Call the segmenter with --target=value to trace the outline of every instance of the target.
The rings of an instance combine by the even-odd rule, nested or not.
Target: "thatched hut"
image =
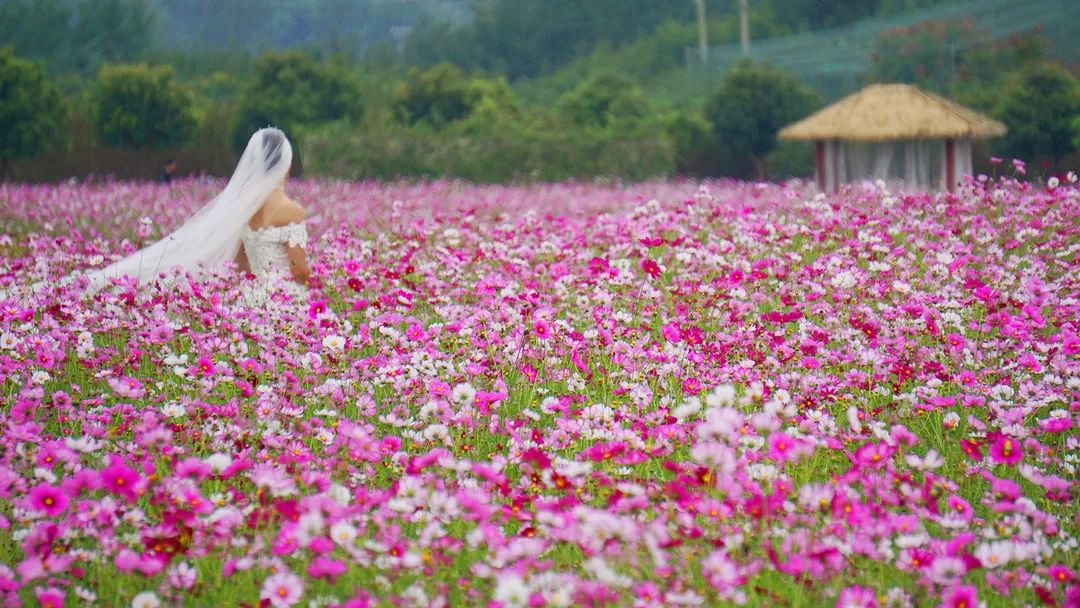
[[[902,180],[906,186],[922,189],[945,188],[951,192],[963,176],[972,172],[971,140],[1001,136],[1007,131],[1003,124],[940,97],[906,84],[880,84],[869,86],[806,118],[782,129],[777,136],[785,140],[807,140],[816,142],[816,170],[818,183],[823,191],[836,191],[843,182],[862,179]]]

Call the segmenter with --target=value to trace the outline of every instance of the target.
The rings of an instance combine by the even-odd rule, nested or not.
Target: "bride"
[[[241,271],[254,275],[256,285],[245,288],[245,299],[263,300],[270,286],[291,281],[293,294],[303,292],[310,272],[305,250],[308,239],[303,208],[285,194],[284,189],[291,167],[292,148],[284,133],[277,128],[264,128],[254,133],[225,189],[178,229],[159,241],[103,269],[81,275],[88,281],[88,290],[97,291],[125,275],[140,284],[167,278],[166,272],[178,268],[188,271],[217,266],[233,260]]]

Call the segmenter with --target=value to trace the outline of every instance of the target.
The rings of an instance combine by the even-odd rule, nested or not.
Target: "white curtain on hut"
[[[958,183],[962,183],[965,177],[973,174],[972,149],[972,143],[970,139],[961,139],[956,141],[954,150],[956,171],[955,175]]]
[[[844,156],[846,160],[845,175],[851,181],[883,179],[887,181],[894,176],[892,167],[895,147],[894,142],[875,142],[871,143],[855,142],[844,142]]]
[[[942,153],[938,148],[942,146],[933,146],[927,140],[909,140],[904,143],[904,168],[901,176],[907,187],[922,190],[938,189],[943,174],[942,168]]]

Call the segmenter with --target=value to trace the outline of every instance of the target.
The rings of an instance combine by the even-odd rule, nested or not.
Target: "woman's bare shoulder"
[[[268,206],[267,211],[268,218],[271,224],[278,225],[301,222],[305,219],[306,215],[304,208],[297,202],[287,196],[279,196],[271,200]]]

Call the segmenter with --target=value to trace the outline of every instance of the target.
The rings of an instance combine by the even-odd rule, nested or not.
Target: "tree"
[[[674,146],[675,152],[676,171],[682,175],[704,176],[710,174],[712,169],[710,164],[713,160],[713,140],[711,136],[712,126],[702,117],[695,113],[686,111],[675,111],[665,116],[662,121],[664,129]]]
[[[1043,63],[1016,74],[1001,96],[995,114],[1009,129],[1001,143],[1005,155],[1028,160],[1047,159],[1055,162],[1059,161],[1076,148],[1072,137],[1073,123],[1080,115],[1080,83],[1058,64]]]
[[[405,81],[399,84],[393,100],[393,108],[399,119],[408,124],[426,123],[439,128],[466,117],[470,112],[469,79],[461,69],[453,64],[444,62],[425,70],[414,68],[410,69]]]
[[[66,115],[65,104],[59,92],[46,78],[43,68],[37,63],[16,57],[10,47],[0,48],[0,177],[6,174],[7,166],[12,159],[34,157],[63,139],[63,126]]]
[[[105,65],[99,72],[96,86],[91,92],[95,124],[100,139],[105,144],[140,149],[160,149],[181,145],[190,140],[198,124],[193,93],[176,81],[172,66],[149,66],[145,64]]]
[[[393,96],[392,108],[398,119],[407,124],[425,124],[438,129],[468,121],[465,131],[482,132],[505,125],[518,117],[519,106],[512,90],[504,77],[490,79],[479,76],[468,76],[454,64],[444,62],[425,70],[413,67],[404,81],[399,84]]]
[[[637,85],[624,77],[613,74],[602,74],[588,79],[564,95],[558,103],[558,112],[578,126],[604,128],[617,125],[634,126],[650,114],[651,110],[648,99]]]
[[[106,62],[129,62],[137,60],[152,44],[157,12],[149,0],[80,0],[76,6],[74,26],[71,34],[74,51],[73,56],[66,59],[84,73],[91,73],[94,68]]]
[[[706,117],[713,126],[713,135],[716,149],[724,151],[726,171],[735,176],[761,178],[765,173],[765,157],[777,144],[776,133],[784,126],[806,116],[821,106],[821,97],[806,85],[794,74],[766,64],[759,64],[743,61],[730,70],[722,80],[718,90],[706,103]]]
[[[71,53],[71,42],[70,27],[74,14],[72,7],[63,0],[0,0],[0,39],[11,45],[15,53],[21,56],[43,61],[50,64],[55,60]]]
[[[297,50],[264,53],[254,64],[254,77],[243,90],[238,111],[232,127],[232,142],[236,150],[243,150],[254,130],[273,125],[288,132],[341,119],[359,119],[364,112],[359,86],[342,64],[335,62],[319,62],[309,53]]]
[[[406,55],[425,64],[448,59],[468,69],[479,68],[504,75],[513,80],[545,73],[589,51],[602,40],[617,46],[652,31],[666,19],[692,20],[695,13],[690,1],[660,2],[652,0],[490,0],[475,3],[476,18],[467,26],[451,27],[432,20],[421,24],[409,39]]]
[[[156,20],[156,10],[149,0],[0,0],[0,39],[12,44],[19,55],[42,60],[52,69],[79,71],[84,74],[90,74],[104,61],[133,61],[151,46]]]

